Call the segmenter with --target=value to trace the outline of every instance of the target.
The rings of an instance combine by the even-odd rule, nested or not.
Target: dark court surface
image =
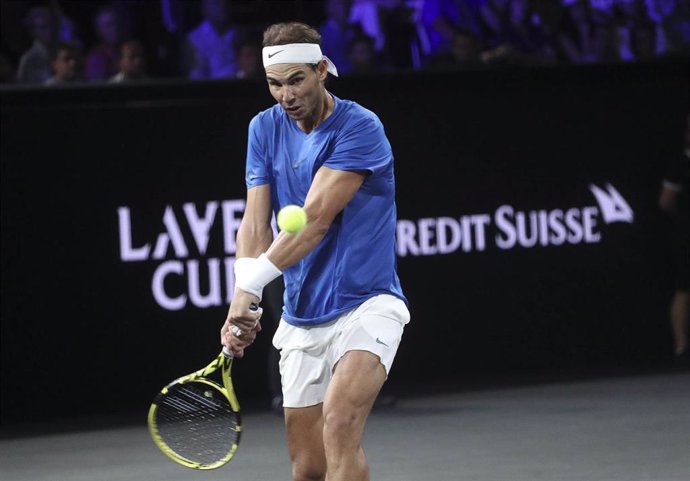
[[[659,373],[512,387],[470,390],[435,395],[400,397],[394,406],[376,410],[372,415],[366,432],[365,443],[373,481],[569,481],[690,481],[690,372],[663,372]],[[215,471],[197,472],[176,465],[163,456],[152,443],[144,422],[105,429],[47,433],[37,431],[5,430],[0,439],[0,481],[178,481],[209,480],[274,481],[290,479],[290,466],[285,446],[282,418],[272,413],[250,413],[245,416],[245,432],[240,450],[231,463]]]

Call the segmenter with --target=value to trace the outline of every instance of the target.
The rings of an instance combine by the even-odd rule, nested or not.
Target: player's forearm
[[[303,258],[315,248],[324,237],[330,224],[321,223],[310,219],[305,229],[298,234],[288,234],[281,232],[267,251],[266,254],[270,261],[281,271],[293,265]]]
[[[236,257],[257,257],[268,249],[273,240],[273,232],[270,225],[257,225],[248,220],[243,219],[236,236]]]

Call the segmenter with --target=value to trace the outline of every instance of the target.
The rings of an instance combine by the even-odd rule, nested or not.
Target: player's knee
[[[326,473],[326,465],[312,460],[299,461],[293,460],[292,467],[293,481],[324,481]]]
[[[359,416],[354,412],[346,410],[334,410],[324,413],[324,429],[323,431],[324,443],[326,450],[333,449],[339,449],[349,447],[358,447],[360,443],[361,427],[362,422]]]

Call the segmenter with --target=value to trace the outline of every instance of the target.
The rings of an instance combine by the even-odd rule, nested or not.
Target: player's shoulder
[[[275,105],[256,114],[250,122],[250,129],[259,129],[265,131],[268,129],[272,129],[284,121],[284,113],[279,104],[275,104]]]
[[[381,122],[379,118],[374,112],[354,101],[345,99],[337,99],[339,118],[343,124],[351,126],[359,125],[364,126],[377,127],[381,125]]]

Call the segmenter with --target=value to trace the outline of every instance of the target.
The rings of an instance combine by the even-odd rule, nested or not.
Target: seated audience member
[[[118,73],[119,67],[119,49],[123,34],[122,25],[122,21],[118,12],[114,7],[107,6],[98,10],[94,18],[94,25],[96,34],[98,38],[98,44],[91,49],[86,57],[85,68],[85,73],[87,81],[103,81],[108,79]]]
[[[457,29],[454,33],[450,51],[446,53],[439,54],[431,59],[431,66],[436,67],[461,68],[482,66],[481,55],[481,43],[473,32],[466,29]]]
[[[688,58],[690,55],[690,2],[678,0],[674,10],[663,19],[663,28],[666,38],[668,54],[680,58]]]
[[[231,25],[226,0],[202,0],[202,12],[204,19],[200,25],[189,33],[187,37],[186,56],[184,63],[189,79],[208,79],[231,78],[235,77],[238,69],[234,46],[236,31]]]
[[[237,61],[237,68],[236,78],[241,79],[257,79],[264,78],[264,72],[262,60],[262,45],[260,40],[253,37],[253,35],[245,36],[235,44],[235,53]]]
[[[481,0],[424,0],[421,14],[421,22],[425,29],[428,43],[427,54],[438,59],[439,54],[449,52],[454,41],[454,37],[457,30],[468,31],[477,36],[482,34],[482,26],[480,20],[480,7],[485,3]]]
[[[51,63],[53,74],[45,83],[47,85],[63,85],[78,82],[82,80],[81,70],[82,66],[82,60],[81,49],[78,44],[71,42],[59,42],[55,48]]]
[[[645,62],[650,61],[656,58],[656,40],[657,38],[655,25],[650,22],[646,23],[640,23],[633,25],[630,31],[630,47],[634,60]]]
[[[136,40],[125,41],[120,48],[119,68],[119,72],[114,76],[109,79],[109,83],[121,83],[142,80],[146,80],[146,62],[144,49],[142,43]]]
[[[370,37],[364,34],[359,34],[352,39],[348,45],[348,58],[351,68],[349,73],[354,74],[364,74],[373,73],[380,70],[375,49],[374,40]]]
[[[31,48],[22,55],[17,70],[17,82],[27,84],[43,84],[51,77],[51,50],[55,43],[57,37],[56,32],[56,20],[51,11],[45,7],[34,7],[28,12],[25,22],[26,27],[33,41]]]
[[[350,61],[348,55],[348,45],[356,35],[357,29],[349,23],[349,19],[351,0],[326,0],[325,7],[327,16],[326,20],[319,29],[321,36],[321,46],[322,50],[333,62],[337,66],[339,73],[346,74],[351,70]]]

